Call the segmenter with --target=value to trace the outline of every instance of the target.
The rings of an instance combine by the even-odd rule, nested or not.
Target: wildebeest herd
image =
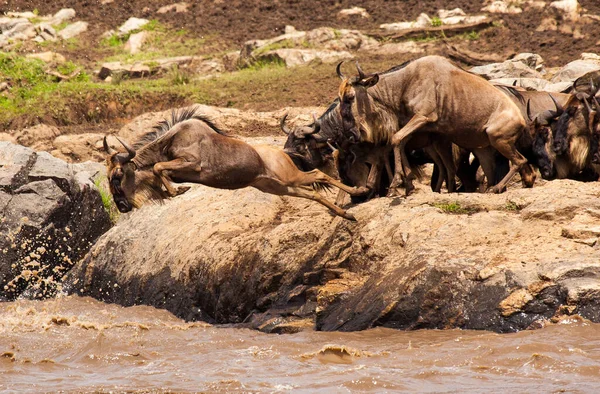
[[[348,78],[342,72],[342,62],[335,70],[342,80],[337,97],[326,111],[309,125],[288,129],[283,116],[280,127],[288,136],[283,150],[269,146],[254,146],[227,135],[194,108],[172,113],[172,119],[163,121],[133,145],[119,139],[126,151],[122,153],[110,147],[105,136],[104,147],[109,155],[107,160],[109,184],[115,202],[120,212],[127,212],[149,200],[160,200],[184,193],[189,187],[174,187],[172,183],[191,182],[224,189],[235,189],[251,186],[268,193],[306,198],[319,202],[336,214],[350,220],[355,218],[342,208],[347,192],[355,203],[377,196],[392,195],[402,186],[409,195],[424,163],[434,163],[431,184],[432,191],[440,192],[445,182],[448,192],[485,190],[497,193],[503,192],[512,178],[519,172],[523,187],[533,187],[537,168],[544,179],[567,178],[583,180],[598,180],[600,172],[599,136],[600,132],[597,94],[600,76],[595,72],[581,77],[564,93],[532,91],[514,86],[494,85],[483,78],[463,70],[441,56],[426,56],[403,64],[381,73],[366,74],[356,63],[357,75]],[[319,192],[332,186],[340,189],[335,205],[328,201]],[[477,174],[480,167],[485,177]]]

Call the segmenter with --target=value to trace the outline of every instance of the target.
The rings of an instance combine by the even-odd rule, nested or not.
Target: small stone
[[[368,12],[364,8],[355,6],[351,8],[347,9],[340,10],[337,15],[337,18],[343,20],[349,19],[353,17],[357,17],[359,18],[366,19],[370,18],[370,16]]]
[[[184,13],[188,11],[189,4],[185,2],[179,2],[181,3],[177,3],[161,7],[157,11],[158,14],[163,14],[171,12],[180,13]]]
[[[122,25],[118,28],[118,32],[121,34],[126,34],[135,30],[141,29],[144,26],[150,22],[148,21],[150,20],[133,17],[131,17]]]

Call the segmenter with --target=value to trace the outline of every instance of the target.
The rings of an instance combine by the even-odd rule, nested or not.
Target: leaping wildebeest
[[[185,186],[175,187],[172,182],[190,182],[223,189],[237,189],[251,186],[267,193],[305,198],[318,202],[330,209],[333,213],[350,220],[355,220],[354,216],[325,199],[317,190],[330,186],[334,186],[352,195],[359,194],[356,188],[347,186],[318,170],[303,172],[296,167],[288,155],[278,148],[265,145],[251,145],[241,140],[226,135],[207,118],[197,112],[196,107],[172,113],[171,121],[165,120],[144,136],[133,146],[117,137],[127,153],[121,153],[110,147],[105,136],[104,147],[109,156],[107,160],[107,171],[111,193],[119,211],[128,212],[134,207],[138,208],[148,200],[160,200],[185,193],[190,187]]]
[[[343,79],[340,94],[355,97],[357,114],[355,115],[361,128],[383,128],[388,134],[396,153],[395,174],[392,186],[398,186],[403,172],[407,192],[411,190],[412,175],[404,148],[412,136],[423,133],[432,133],[476,154],[481,150],[488,152],[492,147],[509,160],[511,164],[510,172],[490,190],[494,192],[502,192],[515,173],[520,172],[523,184],[528,187],[533,186],[535,175],[527,160],[516,148],[516,142],[525,129],[527,123],[513,101],[480,76],[466,72],[441,56],[426,56],[380,74],[366,74],[357,66],[359,76],[347,78],[338,72]],[[489,169],[483,168],[489,180],[494,178]]]

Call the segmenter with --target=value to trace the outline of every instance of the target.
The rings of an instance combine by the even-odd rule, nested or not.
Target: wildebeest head
[[[534,156],[535,164],[539,169],[541,174],[544,179],[550,179],[555,175],[554,162],[555,155],[552,148],[553,142],[553,135],[551,127],[551,123],[557,118],[561,116],[564,110],[551,94],[550,97],[555,105],[555,110],[546,110],[532,117],[530,106],[530,101],[527,102],[527,124],[530,129],[530,135],[533,136],[532,147],[532,151]]]
[[[104,148],[108,155],[106,164],[107,166],[107,175],[112,196],[115,203],[119,211],[123,213],[131,211],[133,207],[139,207],[135,202],[136,184],[136,165],[131,161],[136,155],[135,149],[127,143],[116,137],[126,150],[126,152],[122,153],[110,147],[105,136],[103,142]]]
[[[331,153],[327,143],[327,139],[319,134],[320,128],[320,122],[313,113],[313,123],[302,126],[297,126],[292,129],[288,128],[285,123],[288,115],[286,113],[280,121],[281,130],[288,136],[284,145],[284,152],[290,156],[298,168],[304,171],[308,171],[317,168],[321,168],[327,160]]]

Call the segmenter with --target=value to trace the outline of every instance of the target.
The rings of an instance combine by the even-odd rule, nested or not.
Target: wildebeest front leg
[[[434,140],[434,147],[436,151],[443,163],[445,171],[445,176],[446,186],[449,193],[455,192],[456,188],[456,163],[455,165],[452,149],[452,144],[447,141],[438,141]]]
[[[182,194],[189,190],[190,186],[173,187],[171,179],[166,175],[165,171],[182,170],[189,169],[197,171],[200,171],[200,167],[195,163],[189,162],[182,158],[180,158],[167,162],[162,162],[156,163],[153,167],[153,172],[161,181],[165,187],[169,196],[174,197]]]
[[[396,164],[394,180],[390,186],[390,190],[397,188],[400,182],[400,167],[404,173],[405,186],[407,196],[414,188],[412,182],[414,175],[410,169],[410,165],[405,151],[405,147],[409,136],[423,126],[433,121],[427,117],[419,114],[415,114],[408,123],[393,135],[392,144],[395,148],[395,156]]]

